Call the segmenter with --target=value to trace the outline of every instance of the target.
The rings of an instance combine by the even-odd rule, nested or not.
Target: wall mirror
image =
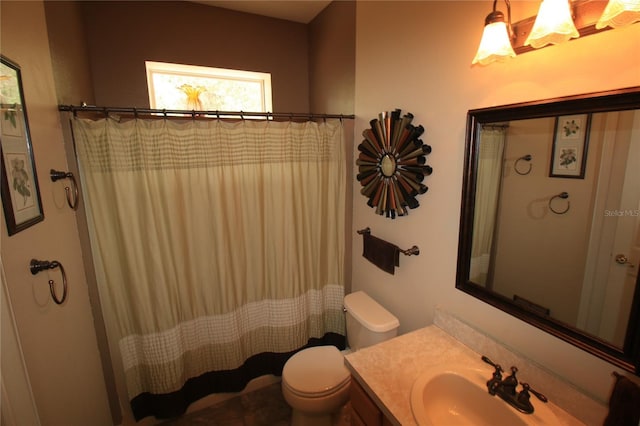
[[[624,369],[638,374],[640,365],[640,294],[638,272],[640,260],[640,87],[473,110],[468,112],[466,150],[456,287],[465,292]]]

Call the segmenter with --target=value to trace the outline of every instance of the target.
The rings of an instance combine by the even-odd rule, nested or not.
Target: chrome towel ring
[[[59,268],[62,276],[63,284],[63,291],[61,299],[57,297],[55,289],[55,283],[52,279],[48,281],[49,286],[51,295],[55,303],[59,305],[63,303],[66,299],[67,295],[67,280],[66,276],[65,271],[61,263],[57,261],[44,261],[32,259],[30,263],[30,272],[34,275],[44,270]]]
[[[532,157],[529,153],[517,159],[514,164],[514,170],[520,175],[527,175],[531,172],[532,168],[532,162],[531,164]],[[518,167],[520,161],[524,161],[528,162],[528,169],[525,171],[520,171]]]
[[[566,191],[561,193],[557,194],[550,198],[549,203],[548,205],[550,210],[554,213],[560,215],[564,214],[568,212],[570,208],[569,195]],[[565,199],[567,200],[567,205],[565,209],[563,210],[557,210],[552,207],[552,203],[556,198]]]
[[[55,182],[58,180],[67,178],[70,179],[73,187],[73,198],[71,195],[71,189],[68,185],[64,187],[66,196],[67,203],[72,210],[77,210],[78,206],[79,197],[79,193],[77,183],[74,176],[72,172],[57,171],[51,168],[50,173],[51,181]]]

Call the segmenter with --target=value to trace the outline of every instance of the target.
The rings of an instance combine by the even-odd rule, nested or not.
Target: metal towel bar
[[[410,248],[405,250],[399,249],[398,250],[405,255],[409,256],[414,255],[419,255],[420,251],[418,246],[415,245]],[[361,235],[366,234],[370,234],[372,230],[368,227],[365,228],[360,230],[357,230],[357,233]]]

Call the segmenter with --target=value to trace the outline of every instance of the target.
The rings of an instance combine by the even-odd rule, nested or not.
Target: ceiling
[[[191,0],[194,2],[222,8],[287,20],[306,24],[315,18],[331,1],[319,0],[217,0]]]

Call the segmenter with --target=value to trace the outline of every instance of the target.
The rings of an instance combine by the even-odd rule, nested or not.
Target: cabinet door
[[[352,426],[358,426],[362,425],[367,426],[382,426],[382,414],[379,409],[353,377],[351,379],[351,390],[350,388],[351,406],[353,411],[352,420]]]

